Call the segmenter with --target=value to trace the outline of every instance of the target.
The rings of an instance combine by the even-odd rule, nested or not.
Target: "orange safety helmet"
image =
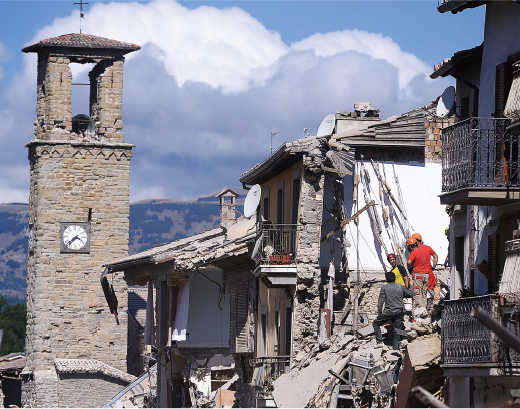
[[[412,235],[412,239],[413,238],[417,240],[422,242],[422,237],[419,233],[415,233]]]
[[[412,246],[413,245],[416,243],[416,239],[413,237],[411,237],[407,239],[406,243],[408,246]]]

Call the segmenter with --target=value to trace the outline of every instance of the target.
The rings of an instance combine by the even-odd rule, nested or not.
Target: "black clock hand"
[[[79,239],[79,236],[75,236],[75,237],[71,239],[71,240],[66,243],[68,245],[70,245],[74,240]]]

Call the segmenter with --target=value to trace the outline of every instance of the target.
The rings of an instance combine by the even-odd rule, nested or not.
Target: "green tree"
[[[0,350],[0,356],[2,356],[14,352],[25,352],[26,320],[27,310],[26,305],[22,303],[10,304],[4,296],[0,296],[0,327],[3,331],[3,335],[2,344]]]

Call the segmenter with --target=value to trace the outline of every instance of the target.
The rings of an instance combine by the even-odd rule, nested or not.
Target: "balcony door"
[[[290,356],[292,343],[292,300],[286,288],[270,288],[260,281],[259,284],[258,317],[257,322],[256,353],[257,357],[261,357]]]

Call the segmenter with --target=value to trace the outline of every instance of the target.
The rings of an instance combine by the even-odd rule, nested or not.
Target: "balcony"
[[[520,374],[520,357],[514,350],[507,347],[503,341],[471,315],[472,311],[478,307],[499,321],[518,336],[520,332],[519,320],[520,312],[518,304],[499,306],[499,297],[494,295],[488,295],[455,300],[445,301],[442,319],[442,355],[444,376],[486,376],[512,374]]]
[[[259,357],[250,359],[250,365],[255,368],[253,374],[253,378],[252,382],[257,400],[264,400],[272,398],[273,383],[279,376],[290,371],[290,356],[271,356],[269,357]]]
[[[511,203],[520,200],[519,152],[519,136],[508,131],[510,124],[509,119],[499,118],[470,118],[442,130],[442,185],[441,204],[482,205],[497,206]]]
[[[298,232],[299,225],[295,224],[278,224],[264,223],[257,239],[252,257],[255,261],[257,266],[255,272],[256,274],[266,278],[269,285],[274,286],[283,286],[296,284],[296,255]]]

